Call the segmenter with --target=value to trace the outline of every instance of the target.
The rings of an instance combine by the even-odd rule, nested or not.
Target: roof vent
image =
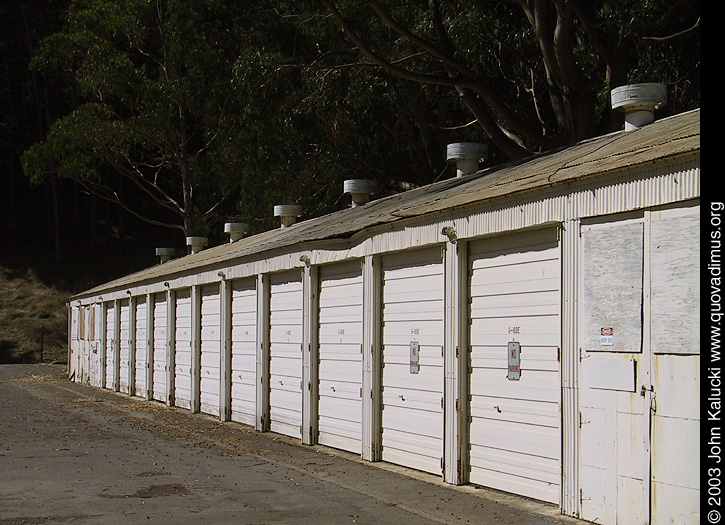
[[[350,193],[352,198],[352,208],[369,202],[370,194],[376,189],[376,181],[361,179],[344,180],[344,193]]]
[[[488,145],[481,143],[452,143],[447,146],[447,161],[456,160],[457,178],[478,171],[479,161],[487,156],[488,150]]]
[[[234,242],[243,238],[246,233],[248,233],[248,225],[245,223],[239,223],[235,222],[233,223],[225,223],[224,228],[224,232],[230,234],[230,242]]]
[[[201,251],[205,247],[206,247],[208,243],[208,239],[205,237],[186,237],[186,242],[187,246],[191,247],[191,253],[195,254]]]
[[[169,261],[175,254],[175,249],[167,247],[160,247],[156,248],[155,252],[158,257],[160,257],[160,263],[164,263]]]
[[[651,123],[654,121],[654,111],[667,103],[667,90],[665,84],[655,83],[643,83],[621,86],[616,88],[611,91],[611,103],[613,109],[622,109],[625,113],[625,130],[632,130]]]
[[[287,227],[292,225],[296,222],[296,218],[302,215],[302,207],[299,205],[275,205],[274,208],[274,213],[275,217],[280,217],[281,223],[281,227]]]

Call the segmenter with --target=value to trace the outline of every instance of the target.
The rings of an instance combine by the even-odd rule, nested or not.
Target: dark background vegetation
[[[699,1],[556,2],[451,0],[370,2],[259,0],[255,2],[148,0],[5,0],[0,9],[0,362],[45,358],[62,359],[65,351],[65,300],[71,294],[158,262],[153,249],[169,245],[185,252],[185,235],[207,235],[212,245],[224,242],[223,223],[233,219],[250,223],[252,233],[276,227],[271,208],[276,204],[303,204],[306,219],[348,206],[341,182],[354,177],[377,181],[377,198],[451,176],[444,149],[449,142],[482,141],[491,144],[490,166],[622,128],[622,116],[609,110],[609,90],[633,82],[664,82],[668,88],[669,103],[658,111],[658,118],[700,107]]]

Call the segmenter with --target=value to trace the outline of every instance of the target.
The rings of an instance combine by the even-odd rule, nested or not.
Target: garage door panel
[[[146,395],[146,373],[148,361],[148,351],[147,324],[147,306],[145,298],[138,298],[136,308],[135,358],[135,391],[136,395]]]
[[[471,396],[470,408],[471,482],[552,502],[558,502],[561,471],[561,418],[560,409],[561,387],[559,352],[561,341],[560,260],[556,232],[552,230],[503,236],[491,241],[477,241],[469,245],[470,295],[470,341],[472,349],[470,386]],[[515,381],[508,378],[508,344],[511,340],[521,344],[521,377]]]
[[[257,299],[256,282],[252,279],[232,281],[231,323],[231,420],[251,425],[256,423],[256,402],[257,388],[256,365],[257,325]]]
[[[441,405],[443,386],[443,359],[441,350],[444,343],[443,317],[444,309],[444,280],[441,248],[435,248],[386,256],[383,261],[382,341],[383,345],[382,398],[382,456],[384,460],[433,473],[440,473],[443,450],[443,413]],[[417,343],[419,369],[411,369],[411,343]]]
[[[362,382],[362,325],[363,309],[362,270],[359,261],[320,267],[319,280],[318,321],[318,399],[318,443],[360,454],[362,448],[362,404],[360,396]]]
[[[105,377],[106,388],[112,388],[114,380],[116,358],[116,353],[118,350],[118,346],[115,340],[115,308],[112,303],[109,303],[106,312],[106,379]]]
[[[119,380],[120,392],[129,393],[130,365],[130,305],[128,300],[123,300],[120,306],[120,333],[119,340],[120,362],[120,369]]]
[[[154,296],[153,327],[153,375],[152,379],[153,383],[153,399],[160,401],[166,401],[166,390],[167,344],[167,307],[165,294],[158,294]]]
[[[175,405],[182,408],[191,409],[191,357],[192,351],[191,328],[191,296],[189,290],[181,290],[176,293],[176,313],[175,322],[176,326],[175,335]]]

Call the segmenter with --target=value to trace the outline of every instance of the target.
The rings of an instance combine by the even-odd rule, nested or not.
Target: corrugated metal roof
[[[484,170],[472,175],[449,179],[371,202],[365,205],[347,209],[297,223],[292,226],[262,233],[231,243],[218,246],[131,274],[81,293],[77,297],[97,294],[103,291],[161,279],[191,270],[306,242],[347,237],[371,227],[479,202],[616,171],[670,157],[700,151],[700,109],[660,120],[636,130],[618,132],[585,141],[561,150],[548,152],[517,162]]]

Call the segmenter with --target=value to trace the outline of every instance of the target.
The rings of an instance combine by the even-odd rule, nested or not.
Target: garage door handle
[[[501,413],[502,412],[499,405],[497,405],[493,407],[498,413]]]
[[[405,401],[404,396],[405,395],[401,395],[399,396],[401,400]]]

